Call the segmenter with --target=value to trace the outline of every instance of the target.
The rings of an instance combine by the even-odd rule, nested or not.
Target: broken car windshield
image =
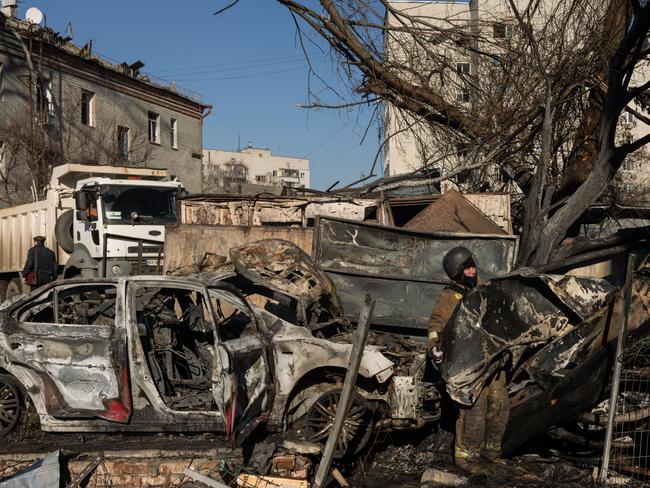
[[[139,186],[107,186],[102,188],[101,196],[103,204],[104,222],[110,224],[130,224],[134,223],[153,224],[162,224],[176,221],[175,205],[176,189],[170,188],[165,189]],[[136,219],[132,218],[137,214]]]

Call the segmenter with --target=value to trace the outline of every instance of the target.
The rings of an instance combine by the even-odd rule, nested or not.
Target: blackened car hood
[[[463,298],[443,333],[442,346],[444,357],[442,373],[447,383],[447,390],[452,398],[462,404],[472,405],[484,386],[497,369],[506,365],[515,366],[529,348],[543,345],[564,334],[608,303],[616,293],[616,288],[604,280],[570,276],[542,275],[525,270],[515,274],[489,281],[479,286]]]

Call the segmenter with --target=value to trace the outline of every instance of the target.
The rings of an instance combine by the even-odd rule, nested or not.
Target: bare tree
[[[64,105],[54,113],[44,112],[41,107],[36,107],[31,113],[27,110],[5,112],[0,123],[0,203],[4,206],[12,206],[41,198],[50,178],[52,169],[58,165],[66,163],[99,164],[107,165],[134,164],[142,164],[150,159],[152,151],[145,132],[131,130],[129,135],[128,154],[124,154],[124,148],[120,147],[117,124],[98,127],[90,127],[80,123],[79,119],[80,105],[67,98]]]
[[[495,178],[501,171],[512,175],[524,171],[532,175],[525,198],[519,265],[536,265],[551,262],[568,230],[610,185],[625,158],[650,142],[648,135],[624,142],[616,138],[621,115],[631,102],[644,103],[650,82],[634,76],[648,59],[647,33],[650,26],[650,6],[639,0],[555,0],[501,1],[492,17],[464,18],[451,11],[436,17],[423,14],[416,3],[397,4],[386,0],[306,1],[276,0],[288,8],[295,20],[301,45],[326,46],[337,57],[339,69],[359,103],[376,99],[390,106],[402,119],[395,132],[408,131],[419,140],[424,164],[452,161],[444,175],[426,180],[432,184],[446,178],[465,177],[470,169]],[[639,110],[632,110],[639,123],[648,124],[650,120]],[[467,71],[457,60],[469,60],[475,71]],[[316,97],[313,105],[324,106],[328,103]],[[334,91],[339,106],[344,95]]]

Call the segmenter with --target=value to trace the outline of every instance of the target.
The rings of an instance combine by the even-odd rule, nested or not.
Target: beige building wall
[[[204,181],[203,192],[210,192],[214,187],[225,186],[225,182],[240,183],[249,183],[261,185],[280,186],[286,186],[294,188],[310,188],[310,180],[309,160],[304,158],[273,155],[268,148],[256,148],[251,145],[238,151],[203,149]]]
[[[385,151],[385,175],[390,176],[412,172],[435,160],[435,165],[443,174],[463,164],[461,158],[446,153],[436,142],[436,136],[426,124],[422,124],[415,118],[389,105],[385,108],[385,136],[388,140]],[[406,1],[392,0],[390,5],[398,10],[424,19],[431,24],[446,27],[453,25],[468,29],[477,28],[483,38],[496,38],[494,23],[504,26],[506,36],[511,36],[516,24],[507,0],[473,0],[469,2],[439,1]],[[640,188],[650,188],[650,153],[646,147],[630,156],[621,169],[616,184],[622,201],[627,193],[641,192],[650,204],[650,193]],[[619,128],[620,142],[637,139],[650,132],[650,127],[628,114],[621,117]],[[480,76],[480,68],[469,54],[441,43],[438,49],[455,66],[468,62],[471,74]],[[469,103],[463,100],[461,75],[456,74],[446,86],[436,86],[450,100],[455,100],[460,107],[469,108]],[[394,36],[387,41],[386,50],[389,58],[400,59],[416,47],[406,39]],[[640,84],[650,79],[650,68],[647,62],[638,68],[632,84]],[[547,8],[550,12],[556,4],[550,0],[543,0],[539,5],[541,17]],[[516,0],[517,5],[523,9],[528,4],[527,0]],[[395,25],[395,17],[389,14],[386,21],[390,25]],[[493,52],[498,48],[494,43],[488,47]],[[636,111],[643,111],[640,107],[630,104]]]

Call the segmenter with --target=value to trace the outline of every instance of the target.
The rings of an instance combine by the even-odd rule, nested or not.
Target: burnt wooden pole
[[[350,357],[350,363],[344,381],[333,425],[330,431],[316,475],[313,487],[318,488],[322,487],[328,474],[335,448],[350,407],[364,349],[375,304],[375,298],[371,295],[366,293],[364,304],[360,313],[353,345]]]

